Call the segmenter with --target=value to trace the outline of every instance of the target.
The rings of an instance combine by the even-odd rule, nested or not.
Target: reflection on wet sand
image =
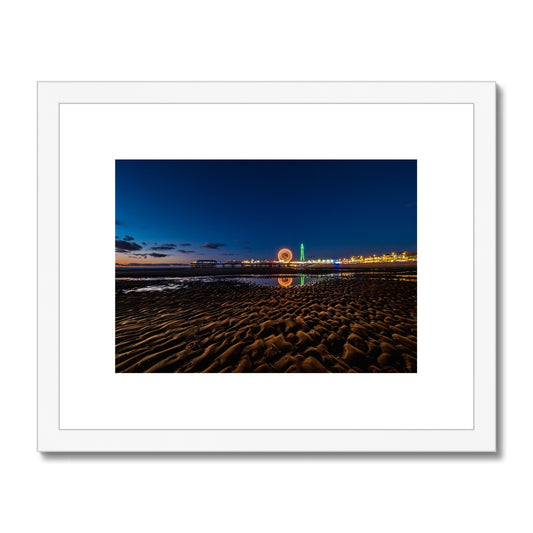
[[[281,287],[293,289],[329,280],[354,279],[377,280],[387,280],[407,282],[417,282],[417,272],[401,272],[342,272],[323,274],[302,274],[240,275],[201,276],[191,277],[168,277],[134,278],[125,277],[117,278],[116,288],[122,292],[148,292],[184,289],[192,282],[212,283],[220,281],[230,281],[270,287]]]
[[[289,287],[291,284],[292,286],[293,279],[292,277],[278,277],[277,280],[280,286],[285,287]]]

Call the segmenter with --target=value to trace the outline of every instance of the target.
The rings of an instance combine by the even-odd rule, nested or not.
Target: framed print
[[[311,452],[488,452],[496,450],[495,231],[496,86],[488,82],[44,82],[38,84],[38,451]]]

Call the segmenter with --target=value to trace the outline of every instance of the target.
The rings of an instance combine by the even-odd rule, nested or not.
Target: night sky
[[[200,259],[230,260],[257,259],[275,259],[279,248],[289,247],[298,260],[300,243],[304,243],[306,259],[335,258],[406,251],[416,252],[417,216],[417,160],[116,160],[116,261],[118,265],[181,264]]]

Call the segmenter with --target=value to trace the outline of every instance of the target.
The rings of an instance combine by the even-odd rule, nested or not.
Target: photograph
[[[487,82],[46,82],[38,86],[39,194],[39,451],[44,452],[340,453],[493,452],[496,448],[496,340],[492,333],[496,314],[495,199],[496,84]]]
[[[115,373],[417,373],[417,160],[325,160],[315,159],[167,160],[121,159],[115,161]]]

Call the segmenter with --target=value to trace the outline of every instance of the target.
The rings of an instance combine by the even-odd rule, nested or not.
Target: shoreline
[[[159,268],[149,267],[115,267],[115,279],[127,278],[172,277],[228,276],[253,275],[300,274],[320,274],[370,272],[417,272],[417,262],[396,262],[394,263],[372,263],[357,265],[348,265],[316,266],[312,265],[300,266],[244,266],[240,265],[219,267],[207,266],[196,266],[173,268],[163,267]]]

